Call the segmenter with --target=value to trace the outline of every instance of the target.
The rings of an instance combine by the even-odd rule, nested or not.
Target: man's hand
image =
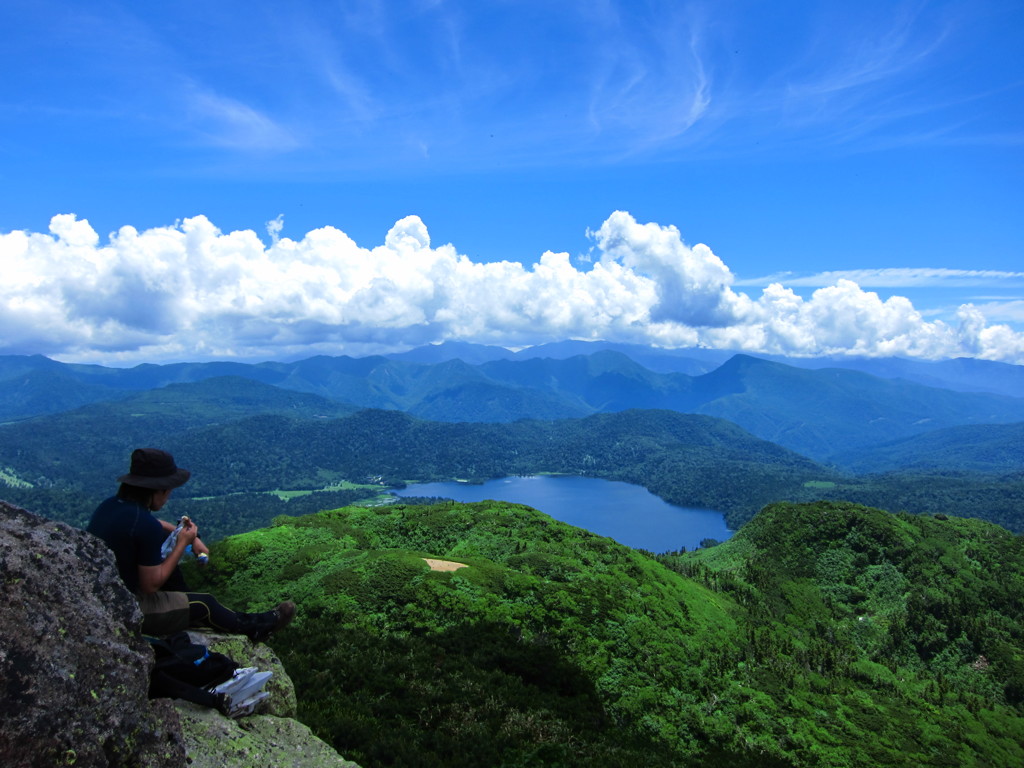
[[[179,541],[184,540],[186,546],[195,542],[198,537],[198,528],[191,520],[186,518],[183,523],[182,528],[178,535]]]

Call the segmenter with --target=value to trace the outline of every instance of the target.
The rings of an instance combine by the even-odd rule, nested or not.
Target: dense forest
[[[289,597],[301,606],[296,623],[271,641],[297,683],[302,719],[346,756],[366,766],[864,766],[1020,766],[1024,758],[1024,540],[988,523],[945,516],[896,515],[845,503],[781,504],[766,508],[727,542],[695,552],[654,555],[629,549],[516,504],[484,503],[344,509],[276,521],[273,527],[222,540],[213,549],[214,572],[193,568],[189,576],[233,603],[261,609]],[[432,570],[424,557],[466,565],[455,570]]]
[[[1024,473],[952,472],[850,476],[755,437],[725,420],[671,411],[627,411],[559,421],[522,421],[511,424],[440,423],[423,421],[397,411],[364,410],[347,416],[317,413],[323,404],[299,393],[280,391],[270,413],[242,416],[263,399],[262,385],[241,380],[232,398],[225,395],[222,382],[205,382],[196,389],[151,391],[128,403],[105,403],[1,427],[0,466],[11,485],[3,491],[7,500],[75,525],[84,525],[98,501],[113,493],[133,447],[156,444],[170,451],[194,473],[191,483],[175,492],[173,510],[199,521],[208,540],[265,526],[278,514],[300,515],[372,499],[391,486],[439,480],[483,481],[495,477],[549,473],[596,477],[639,484],[672,504],[721,510],[731,528],[738,528],[766,504],[776,501],[849,500],[894,511],[933,513],[951,509],[995,522],[1014,532],[1024,531]]]
[[[846,469],[859,473],[874,473],[891,471],[936,473],[951,470],[995,475],[1021,472],[1024,455],[1024,422],[1010,424],[966,425],[937,430],[913,437],[882,443],[865,449],[846,451],[836,455],[836,461]]]
[[[275,492],[320,490],[344,482],[363,485],[363,499],[390,485],[457,478],[476,482],[500,476],[544,472],[606,477],[644,485],[670,502],[715,509],[747,517],[765,503],[799,490],[805,482],[832,479],[835,473],[783,448],[755,438],[724,420],[667,411],[637,411],[553,422],[525,421],[510,425],[426,422],[396,411],[362,411],[344,418],[306,418],[272,413],[193,427],[193,415],[180,412],[151,424],[111,404],[99,404],[81,410],[3,427],[5,441],[0,444],[0,467],[10,467],[25,485],[9,489],[9,499],[76,525],[87,519],[98,500],[114,491],[132,447],[155,439],[194,472],[192,480],[177,492],[175,499],[194,499],[189,514],[219,536],[263,526],[284,510]],[[291,498],[287,512],[305,512],[303,505],[320,504],[318,510],[352,502],[358,494]],[[72,427],[79,450],[90,462],[72,462],[51,447],[64,441]],[[172,418],[186,425],[175,428]]]

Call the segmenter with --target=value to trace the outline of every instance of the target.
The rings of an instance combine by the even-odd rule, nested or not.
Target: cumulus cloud
[[[657,322],[676,323],[691,327],[708,326],[718,327],[736,324],[750,310],[748,297],[733,293],[730,286],[734,279],[727,267],[707,246],[700,244],[692,248],[686,246],[675,226],[663,227],[654,223],[640,224],[628,213],[617,211],[610,216],[593,236],[603,254],[601,263],[618,263],[634,273],[652,280],[657,301],[650,307],[650,318]]]
[[[298,240],[282,237],[283,217],[267,223],[268,245],[251,230],[223,233],[203,215],[142,232],[126,225],[103,241],[88,222],[66,213],[52,218],[49,234],[18,231],[0,235],[0,353],[42,353],[67,360],[123,362],[221,358],[276,359],[321,353],[361,355],[452,339],[517,347],[568,338],[604,339],[669,347],[704,346],[791,355],[851,354],[938,357],[965,355],[1024,363],[1024,335],[1005,325],[990,325],[979,307],[961,306],[956,322],[929,321],[905,297],[882,298],[843,275],[805,299],[780,281],[771,283],[756,298],[738,290],[731,270],[705,245],[686,245],[676,227],[639,222],[618,210],[590,235],[595,243],[594,259],[580,268],[566,253],[544,253],[536,263],[475,263],[450,244],[435,245],[419,216],[398,220],[378,247],[361,247],[344,232],[329,226],[310,231]]]

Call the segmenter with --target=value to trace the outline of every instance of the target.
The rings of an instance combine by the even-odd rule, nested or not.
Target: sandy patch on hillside
[[[427,558],[423,558],[433,571],[453,571],[467,566],[467,564],[449,561]]]

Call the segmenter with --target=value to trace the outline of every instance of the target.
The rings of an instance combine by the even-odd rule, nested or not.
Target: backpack
[[[163,638],[147,637],[155,654],[156,660],[150,676],[149,698],[159,698],[164,697],[182,699],[201,705],[217,709],[226,714],[230,702],[224,694],[211,691],[214,687],[230,679],[239,665],[226,655],[211,651],[204,645],[193,642],[187,631],[181,631]]]

